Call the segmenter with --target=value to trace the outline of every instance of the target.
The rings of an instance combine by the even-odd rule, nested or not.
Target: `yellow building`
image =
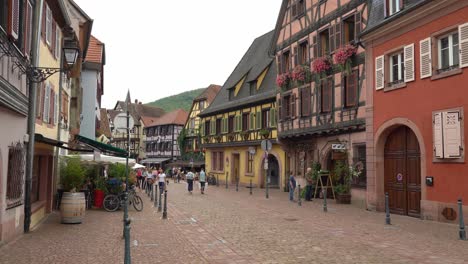
[[[255,40],[228,79],[210,106],[200,113],[201,121],[200,127],[202,139],[202,146],[205,151],[206,171],[218,177],[220,182],[228,182],[234,185],[238,180],[241,185],[247,185],[251,181],[256,186],[264,187],[267,179],[265,175],[269,176],[270,188],[284,188],[287,181],[287,174],[285,170],[285,153],[277,142],[276,122],[277,118],[276,93],[276,65],[268,52],[274,32],[269,32]],[[261,149],[261,141],[267,138],[272,144],[272,149],[267,153]],[[264,170],[265,157],[267,157],[268,169]]]

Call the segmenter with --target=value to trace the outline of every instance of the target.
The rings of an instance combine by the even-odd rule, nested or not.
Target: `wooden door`
[[[385,148],[384,159],[385,181],[385,190],[389,195],[389,203],[390,211],[393,213],[418,217],[420,216],[421,184],[420,159],[420,153],[419,144],[415,135],[408,127],[403,126],[396,129],[388,136]]]
[[[239,154],[234,154],[233,157],[233,168],[231,180],[231,183],[235,184],[237,179],[239,179],[239,173],[240,167],[239,163],[240,157],[239,159]]]

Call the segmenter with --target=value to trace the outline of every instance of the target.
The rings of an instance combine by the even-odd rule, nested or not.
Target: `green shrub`
[[[80,190],[83,185],[86,171],[82,165],[79,157],[73,157],[71,158],[65,158],[61,160],[60,164],[60,168],[61,182],[65,191],[74,192]]]

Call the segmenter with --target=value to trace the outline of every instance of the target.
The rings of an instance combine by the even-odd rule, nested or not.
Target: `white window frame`
[[[402,66],[403,62],[403,57],[404,55],[402,51],[398,51],[398,53],[395,53],[391,54],[388,56],[389,60],[389,82],[392,83],[396,81],[398,81],[393,79],[393,65],[394,67],[393,61],[393,57],[396,55],[398,55],[398,74],[399,78],[398,80],[404,81],[404,70]]]
[[[390,16],[399,12],[400,10],[401,12],[400,0],[390,0],[389,3],[389,14]],[[393,12],[394,7],[395,7],[395,11]]]
[[[46,4],[46,43],[50,46],[52,42],[52,13],[49,7],[46,3],[43,4]]]
[[[449,61],[449,68],[454,66],[453,61],[454,54],[453,43],[453,35],[457,34],[458,36],[458,31],[453,31],[449,33],[439,37],[437,39],[438,64],[437,66],[439,70],[443,69],[442,66],[442,56],[441,43],[442,39],[447,38],[448,38]],[[458,45],[460,51],[460,39],[458,39]],[[459,65],[460,63],[460,57],[459,59]],[[460,56],[459,53],[456,55]]]

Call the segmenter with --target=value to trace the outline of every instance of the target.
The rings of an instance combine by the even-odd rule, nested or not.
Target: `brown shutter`
[[[293,93],[291,96],[291,100],[290,105],[291,109],[290,111],[291,115],[291,118],[295,118],[296,116],[296,95]]]
[[[278,57],[277,55],[277,62],[278,68],[277,70],[279,74],[282,74],[283,73],[282,68],[283,70],[282,65],[282,55],[281,53]]]
[[[355,40],[357,41],[359,39],[358,36],[361,32],[362,26],[362,16],[361,12],[358,11],[355,15]]]
[[[335,36],[334,32],[335,34],[334,28],[335,30],[335,26],[330,26],[329,29],[329,53],[333,52],[335,49]]]
[[[46,8],[46,3],[47,2],[43,1],[42,20],[41,31],[41,35],[45,42],[46,36],[46,11],[47,13]]]
[[[294,58],[294,66],[297,66],[299,61],[298,58],[298,46],[297,46],[293,48],[294,54],[293,53]]]
[[[297,4],[295,1],[291,6],[292,18],[295,18],[297,15]]]
[[[337,49],[341,47],[341,40],[342,36],[341,35],[342,24],[341,22],[335,25],[335,49]]]
[[[54,19],[52,22],[52,40],[51,47],[52,53],[55,57],[56,51],[55,53],[56,45],[56,35],[57,25]]]
[[[314,59],[318,57],[318,53],[317,40],[317,35],[316,35],[312,37],[312,41],[313,57]]]
[[[15,40],[17,40],[19,36],[20,24],[20,0],[9,0],[8,3],[8,35],[14,39]]]
[[[346,79],[346,106],[350,107],[352,106],[356,106],[357,96],[357,84],[358,86],[357,77],[357,71],[353,71]]]

